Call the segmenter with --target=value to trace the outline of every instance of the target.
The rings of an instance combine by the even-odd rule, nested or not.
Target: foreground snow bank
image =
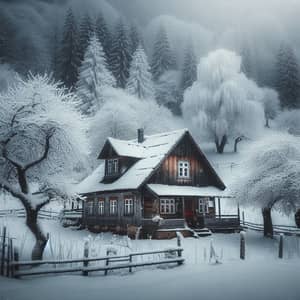
[[[280,300],[285,299],[298,300],[300,292],[299,280],[300,272],[299,263],[283,261],[256,264],[248,262],[237,261],[219,265],[186,265],[177,268],[164,270],[150,270],[139,271],[131,275],[123,276],[94,277],[70,276],[62,276],[38,278],[22,280],[16,280],[4,278],[0,279],[0,292],[2,299],[17,300],[32,300],[36,299],[53,300],[61,299],[68,300],[96,299],[115,300],[120,299],[124,300],[139,299],[147,300],[158,299],[183,299],[187,300],[192,299],[219,300],[217,299],[270,300]]]

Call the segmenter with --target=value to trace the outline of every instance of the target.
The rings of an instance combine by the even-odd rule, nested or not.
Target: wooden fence
[[[179,265],[183,264],[184,260],[182,257],[183,248],[174,248],[165,250],[145,252],[133,253],[122,256],[117,256],[93,257],[89,257],[88,252],[88,246],[85,246],[84,253],[84,257],[79,259],[55,260],[27,261],[17,261],[18,256],[16,254],[10,264],[10,276],[17,278],[28,276],[42,275],[55,274],[76,273],[80,272],[84,276],[88,276],[89,273],[94,272],[104,272],[104,275],[107,275],[109,271],[120,269],[127,269],[132,273],[133,268],[156,265],[175,264]],[[137,258],[145,256],[152,256],[156,254],[164,254],[164,259],[141,261],[133,261]],[[71,266],[56,267],[59,265],[65,265],[68,264]],[[102,264],[90,264],[96,262],[102,262]],[[52,268],[47,267],[43,268],[44,265],[50,266],[51,264]]]
[[[8,228],[4,227],[3,228],[0,232],[0,276],[7,276],[7,277],[11,276],[11,272],[12,268],[11,267],[11,263],[14,259],[14,256],[17,260],[18,259],[17,255],[14,255],[13,240],[13,238],[8,237],[7,229]]]
[[[12,217],[25,218],[26,214],[25,209],[7,209],[3,210],[0,210],[0,218],[3,217]],[[53,220],[54,219],[59,219],[60,217],[60,213],[56,211],[40,209],[42,210],[39,211],[38,218],[43,219]]]

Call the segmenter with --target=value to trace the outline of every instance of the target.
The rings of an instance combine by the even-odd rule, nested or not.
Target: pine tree
[[[95,35],[91,37],[88,47],[84,56],[84,59],[80,68],[79,79],[77,85],[77,93],[80,99],[80,103],[79,108],[83,114],[88,115],[92,115],[96,113],[104,102],[102,95],[103,89],[108,86],[115,86],[115,79],[112,75],[108,69],[104,52],[101,44]]]
[[[166,71],[177,68],[176,67],[176,63],[175,58],[171,50],[166,31],[165,31],[164,27],[160,27],[159,31],[158,31],[156,39],[154,43],[153,55],[152,58],[151,67],[154,80],[157,81],[162,74]]]
[[[82,61],[84,57],[84,55],[89,44],[89,41],[94,31],[94,28],[90,18],[88,14],[85,14],[82,19],[80,24],[79,33],[79,53],[80,61]]]
[[[127,80],[129,76],[129,71],[131,59],[130,48],[130,44],[128,36],[126,30],[126,28],[122,20],[119,20],[116,26],[115,32],[113,38],[111,53],[110,58],[110,64],[112,72],[116,79],[117,87],[125,88]]]
[[[55,79],[59,79],[59,38],[59,34],[57,25],[55,25],[53,29],[53,31],[50,37],[50,67],[52,72]]]
[[[62,41],[62,46],[59,60],[60,60],[59,72],[60,76],[60,80],[69,88],[73,88],[77,81],[78,77],[78,70],[80,62],[79,52],[78,45],[78,32],[73,13],[71,8],[67,13],[66,20],[65,20],[63,36]]]
[[[111,36],[104,18],[102,14],[100,13],[97,18],[95,24],[95,32],[98,39],[102,46],[106,56],[106,60],[108,64],[109,61],[110,52],[111,44]]]
[[[191,86],[196,81],[197,77],[197,60],[194,51],[192,43],[189,43],[185,51],[183,64],[182,71],[181,84],[181,88],[183,91],[187,88]]]
[[[133,55],[139,46],[140,44],[143,48],[143,42],[138,30],[137,26],[134,24],[132,24],[130,28],[130,34],[129,32],[131,47],[131,54]]]
[[[130,71],[130,75],[127,84],[126,89],[129,93],[134,95],[141,99],[154,99],[154,90],[150,68],[146,54],[143,48],[140,45],[135,52],[131,64]]]
[[[291,109],[300,107],[300,83],[299,68],[297,60],[294,53],[292,49],[289,45],[281,45],[279,52],[277,56],[276,73],[276,87],[278,91],[280,97],[281,107]]]

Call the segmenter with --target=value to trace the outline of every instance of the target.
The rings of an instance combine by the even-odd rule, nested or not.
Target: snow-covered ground
[[[278,241],[263,238],[261,234],[248,231],[246,235],[246,261],[239,260],[239,234],[215,234],[210,237],[196,239],[192,238],[183,239],[182,245],[185,262],[183,266],[168,268],[150,267],[134,270],[133,274],[128,274],[127,270],[113,272],[106,277],[101,274],[93,274],[86,278],[79,275],[66,275],[26,278],[19,280],[14,279],[0,278],[0,299],[6,300],[61,299],[65,300],[88,299],[166,299],[189,299],[202,298],[206,300],[213,299],[238,299],[249,300],[258,299],[299,300],[300,288],[298,280],[300,275],[300,239],[295,237],[284,237],[284,260],[277,259],[278,247]],[[84,240],[90,239],[91,245],[91,254],[97,256],[103,256],[108,247],[114,247],[120,255],[138,251],[165,249],[176,246],[176,239],[168,240],[130,240],[126,238],[109,234],[92,234],[84,230],[80,231],[62,227],[55,221],[42,221],[43,230],[50,233],[50,240],[45,253],[45,258],[69,258],[82,257]],[[32,245],[32,240],[24,224],[24,220],[15,218],[2,218],[0,226],[4,224],[8,227],[10,233],[16,237],[19,247],[23,247],[22,255],[23,259],[28,258],[29,251]],[[211,240],[222,264],[215,264],[209,261],[209,252]]]

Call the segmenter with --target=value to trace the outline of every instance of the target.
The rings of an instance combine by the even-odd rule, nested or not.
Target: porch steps
[[[158,228],[159,230],[164,229],[183,229],[187,228],[186,223],[184,219],[164,219],[160,221],[159,228]]]
[[[200,237],[203,237],[212,235],[212,232],[207,228],[197,229],[199,228],[195,229],[194,227],[193,231]]]

